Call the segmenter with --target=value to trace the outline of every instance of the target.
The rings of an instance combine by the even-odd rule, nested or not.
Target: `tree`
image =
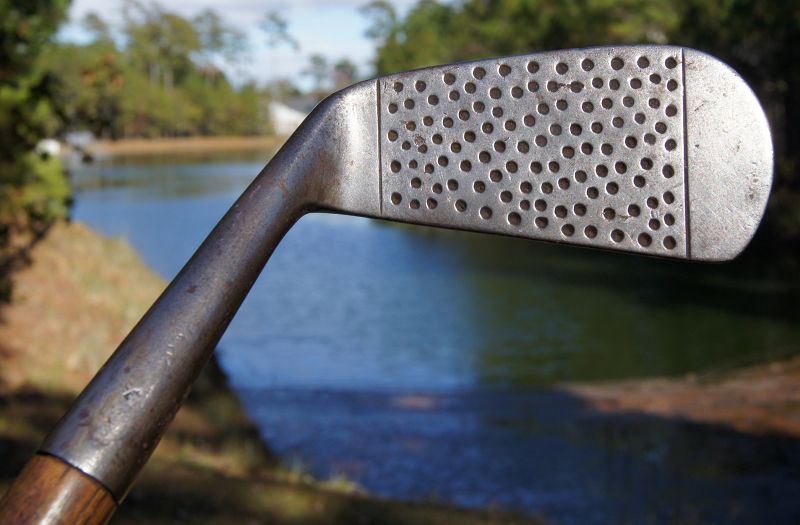
[[[365,34],[376,43],[376,46],[384,46],[392,39],[396,38],[396,34],[400,27],[398,17],[396,11],[390,2],[383,0],[374,0],[360,8],[362,14],[372,21]]]
[[[44,162],[30,153],[37,141],[45,136],[47,129],[53,127],[56,116],[49,101],[55,86],[54,77],[37,67],[37,59],[49,45],[50,39],[65,16],[68,0],[0,0],[0,142],[3,146],[0,150],[0,252],[5,246],[11,229],[37,229],[54,218],[65,213],[67,188],[63,173],[55,161]]]
[[[288,31],[288,23],[277,11],[271,11],[264,14],[259,26],[263,33],[264,32],[267,38],[267,43],[270,48],[275,48],[283,44],[287,45],[294,50],[299,50],[299,43],[292,37]]]
[[[393,6],[387,0],[374,0],[361,8],[361,13],[371,21],[365,35],[374,41],[377,51],[375,61],[375,68],[379,74],[397,70],[393,60],[398,55],[401,45],[399,34],[402,30],[401,23]]]
[[[114,46],[114,41],[111,35],[111,28],[108,23],[104,20],[95,12],[88,12],[85,16],[82,22],[83,27],[92,37],[93,41],[111,46]]]
[[[172,13],[157,4],[129,0],[124,4],[125,10],[122,24],[117,30],[99,16],[90,13],[83,21],[93,41],[83,44],[56,44],[40,59],[40,69],[59,81],[51,97],[63,121],[60,131],[70,128],[89,129],[96,135],[113,138],[134,136],[148,137],[225,134],[250,134],[266,130],[255,121],[264,115],[260,107],[264,94],[251,85],[232,86],[222,69],[223,64],[238,61],[248,48],[247,38],[214,10],[206,10],[191,19]],[[127,38],[113,39],[118,30]]]
[[[237,63],[242,60],[242,56],[247,47],[245,34],[237,29],[225,23],[218,13],[211,9],[207,9],[193,18],[193,25],[200,38],[200,54],[206,73],[216,69],[214,62],[215,57],[219,57],[231,64]]]
[[[170,89],[192,71],[192,54],[201,51],[201,36],[190,21],[166,10],[158,4],[145,5],[135,0],[126,0],[124,7],[124,31],[128,40],[127,50],[134,62],[147,70],[151,84],[161,84],[164,88]]]
[[[309,57],[309,64],[302,74],[311,78],[312,84],[312,91],[318,99],[323,98],[327,92],[327,84],[331,76],[330,67],[326,58],[319,54],[314,54]]]
[[[269,84],[267,88],[271,94],[273,99],[278,100],[287,100],[292,98],[301,97],[302,93],[298,87],[289,79],[276,79]]]
[[[266,37],[267,44],[270,49],[275,50],[282,45],[286,45],[291,49],[295,51],[299,50],[299,44],[291,35],[288,30],[288,24],[284,17],[276,11],[270,11],[265,13],[260,22],[259,27]],[[273,57],[273,76],[277,76],[278,66],[277,57]],[[277,93],[273,93],[273,97],[277,97]]]
[[[357,67],[353,62],[348,59],[341,59],[333,67],[333,77],[334,89],[338,90],[348,86],[356,82],[359,76]]]

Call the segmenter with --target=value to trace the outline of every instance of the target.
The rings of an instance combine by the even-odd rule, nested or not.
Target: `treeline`
[[[695,47],[720,57],[741,73],[753,87],[766,109],[772,129],[776,155],[776,179],[765,225],[773,237],[797,243],[800,237],[800,126],[800,3],[796,0],[551,0],[463,0],[452,2],[421,0],[401,17],[388,1],[376,0],[364,7],[364,13],[371,18],[370,34],[377,46],[375,63],[378,74],[449,62],[554,49],[621,43],[632,44],[640,43],[675,44]]]
[[[235,88],[222,71],[221,64],[237,64],[247,49],[247,40],[241,32],[228,24],[214,10],[207,10],[191,18],[182,17],[154,3],[145,4],[130,0],[124,3],[121,27],[112,27],[96,14],[90,14],[81,23],[92,39],[88,44],[54,44],[42,55],[39,67],[57,80],[52,102],[59,113],[57,125],[74,129],[88,129],[97,136],[106,138],[205,135],[245,135],[262,134],[269,131],[266,115],[266,93],[251,82]]]
[[[96,14],[88,14],[81,23],[90,40],[87,44],[53,43],[41,57],[40,68],[58,82],[51,101],[59,113],[57,122],[61,127],[52,131],[57,134],[66,129],[88,129],[99,137],[110,138],[269,134],[268,102],[273,98],[288,98],[304,96],[291,81],[277,80],[267,86],[259,86],[253,81],[237,86],[233,85],[223,69],[252,67],[250,60],[252,43],[243,32],[227,23],[216,10],[207,9],[192,17],[184,17],[172,12],[155,2],[144,3],[137,0],[124,0],[121,25],[113,27]],[[304,72],[312,82],[312,98],[320,99],[332,89],[353,82],[357,75],[356,67],[347,59],[331,64],[321,55],[312,55]],[[288,32],[288,24],[277,12],[266,11],[258,24],[267,46],[272,48],[284,45],[298,52],[300,46]],[[272,64],[264,63],[257,66],[268,69]]]
[[[0,193],[0,296],[4,277],[25,242],[40,235],[54,219],[67,215],[70,190],[59,159],[33,153],[38,140],[49,137],[64,138],[69,131],[90,131],[98,138],[163,137],[198,135],[253,135],[271,133],[268,106],[269,100],[304,96],[291,81],[277,80],[268,86],[259,86],[252,82],[236,86],[223,71],[238,67],[251,67],[251,42],[243,32],[227,23],[215,10],[207,9],[192,17],[179,16],[153,1],[123,0],[121,23],[114,25],[92,13],[81,21],[86,38],[83,43],[69,43],[53,38],[66,17],[70,0],[0,0]],[[304,74],[311,80],[310,102],[357,80],[356,67],[347,59],[332,63],[319,55],[312,55]],[[297,51],[300,46],[289,33],[287,21],[274,11],[266,11],[257,23],[267,47],[287,46]]]
[[[65,15],[69,0],[0,0],[0,298],[5,298],[8,292],[7,283],[4,278],[25,243],[41,234],[53,218],[65,215],[70,192],[58,159],[43,158],[33,153],[34,146],[58,120],[51,98],[56,82],[52,76],[38,67],[38,61]]]

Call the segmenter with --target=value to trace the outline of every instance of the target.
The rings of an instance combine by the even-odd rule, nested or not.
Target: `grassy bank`
[[[23,464],[89,378],[162,290],[165,283],[153,275],[124,241],[104,239],[80,224],[58,224],[30,253],[29,266],[13,275],[13,301],[0,310],[0,493],[5,491]],[[344,480],[322,482],[280,466],[258,438],[257,432],[244,413],[215,362],[206,369],[113,523],[157,523],[418,524],[538,523],[537,521],[494,511],[479,512],[465,511],[435,504],[404,504],[371,498]]]

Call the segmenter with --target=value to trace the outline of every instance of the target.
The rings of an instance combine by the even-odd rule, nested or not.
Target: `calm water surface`
[[[558,524],[642,523],[800,523],[800,445],[791,439],[741,434],[724,428],[643,416],[611,416],[596,413],[577,399],[547,388],[555,382],[647,377],[736,367],[800,353],[799,281],[776,260],[766,264],[753,255],[733,265],[706,266],[614,255],[518,240],[403,226],[350,217],[311,214],[300,221],[280,245],[219,346],[220,359],[269,445],[288,462],[299,461],[321,477],[344,474],[376,494],[398,499],[442,501],[477,507],[493,505],[542,515]],[[77,198],[74,216],[107,235],[126,237],[156,271],[169,280],[264,163],[260,160],[227,159],[90,166],[75,171]]]

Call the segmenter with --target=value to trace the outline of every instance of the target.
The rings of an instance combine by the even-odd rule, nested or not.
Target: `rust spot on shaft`
[[[285,198],[289,199],[289,192],[283,180],[278,180],[278,183],[277,183]]]

